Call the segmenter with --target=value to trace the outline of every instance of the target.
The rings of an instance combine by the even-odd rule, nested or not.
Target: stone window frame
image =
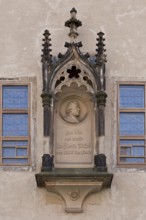
[[[136,81],[134,80],[127,81],[123,80],[125,81],[118,81],[116,82],[117,86],[116,91],[117,96],[116,99],[116,105],[117,113],[116,111],[117,125],[116,130],[117,135],[117,139],[116,144],[117,145],[116,150],[116,159],[117,157],[116,166],[118,168],[145,168],[146,166],[146,82],[137,80]],[[142,112],[145,114],[144,121],[144,125],[145,131],[144,135],[140,137],[137,135],[127,136],[127,140],[133,140],[131,139],[137,140],[140,138],[144,140],[145,142],[145,153],[143,159],[144,157],[144,163],[122,163],[119,161],[120,155],[121,157],[119,150],[120,152],[120,147],[119,140],[125,139],[125,137],[120,136],[119,131],[120,122],[119,121],[119,114],[122,112]],[[145,105],[143,109],[137,108],[128,108],[125,110],[120,109],[119,104],[119,94],[120,96],[119,89],[120,85],[127,85],[131,86],[138,85],[143,85],[144,87],[144,95],[145,95],[144,99],[144,103]]]
[[[29,132],[28,136],[29,142],[28,148],[29,146],[29,163],[25,165],[20,164],[18,165],[5,165],[0,162],[0,170],[6,170],[4,171],[10,170],[19,171],[32,171],[36,169],[35,155],[36,147],[36,141],[34,137],[35,137],[36,131],[36,106],[37,102],[36,97],[36,77],[20,77],[15,78],[0,78],[0,98],[2,103],[2,86],[5,85],[28,85],[29,91],[28,89],[29,101],[29,107],[28,111],[29,117]],[[0,153],[0,160],[3,160],[1,159],[2,155],[2,148],[1,146]],[[0,117],[2,117],[2,109],[1,107],[0,113]],[[2,137],[0,137],[0,140],[2,140]],[[0,125],[1,126],[1,130],[2,130],[2,126]]]

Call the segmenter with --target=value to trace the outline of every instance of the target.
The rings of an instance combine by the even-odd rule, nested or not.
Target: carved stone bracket
[[[50,192],[55,192],[59,194],[63,199],[65,203],[65,211],[73,213],[82,212],[83,210],[82,205],[83,207],[83,202],[88,195],[94,192],[96,192],[101,191],[103,182],[84,182],[80,181],[76,182],[73,181],[68,183],[69,182],[61,181],[63,182],[56,181],[54,182],[45,182],[45,188]]]
[[[92,193],[95,193],[100,191],[105,188],[109,188],[111,185],[113,174],[108,173],[104,172],[98,172],[94,169],[71,169],[62,169],[55,169],[55,171],[49,172],[42,172],[36,175],[37,186],[40,187],[45,187],[47,191],[54,193],[59,194],[63,200],[65,204],[65,211],[75,213],[84,211],[83,210],[83,203],[86,197]]]

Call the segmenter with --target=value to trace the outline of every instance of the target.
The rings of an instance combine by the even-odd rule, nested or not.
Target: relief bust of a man
[[[65,114],[64,120],[70,123],[76,124],[80,122],[79,115],[80,117],[80,107],[78,102],[76,101],[70,101],[67,105],[65,110],[66,116]]]

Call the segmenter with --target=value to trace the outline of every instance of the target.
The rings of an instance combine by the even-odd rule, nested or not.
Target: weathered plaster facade
[[[146,220],[145,200],[146,196],[146,169],[120,169],[116,167],[116,86],[115,82],[124,80],[129,81],[146,81],[146,48],[145,44],[146,34],[145,22],[146,18],[146,0],[92,0],[88,1],[82,0],[32,0],[28,1],[24,0],[0,0],[0,49],[1,53],[0,66],[0,78],[4,80],[10,78],[28,78],[32,83],[32,107],[31,132],[32,137],[31,142],[31,148],[32,166],[23,170],[19,169],[0,169],[0,220],[43,220],[50,219],[55,220],[59,218],[61,220],[87,220],[91,219],[110,220]],[[43,112],[40,95],[42,91],[41,60],[40,54],[41,54],[42,35],[45,29],[49,29],[51,34],[53,55],[57,55],[60,52],[65,52],[64,43],[67,39],[68,30],[64,26],[64,22],[68,19],[70,10],[74,6],[78,12],[78,18],[82,21],[83,25],[79,30],[79,39],[83,44],[82,51],[95,55],[95,48],[97,32],[102,31],[106,33],[107,65],[107,92],[108,96],[106,110],[106,132],[100,152],[106,154],[107,158],[107,164],[110,172],[114,173],[114,178],[111,188],[90,196],[84,203],[85,211],[80,214],[68,214],[64,212],[64,205],[61,199],[57,196],[51,193],[47,193],[45,189],[37,188],[35,180],[35,173],[40,171],[42,155],[48,150],[48,139],[43,137]]]

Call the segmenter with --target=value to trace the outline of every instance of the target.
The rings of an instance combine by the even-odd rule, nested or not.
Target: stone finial
[[[106,52],[105,48],[104,50],[105,44],[104,43],[105,39],[104,36],[103,38],[104,34],[103,32],[100,32],[96,35],[98,35],[98,38],[96,39],[98,43],[96,45],[97,47],[96,52],[97,50],[96,59],[96,63],[99,65],[103,64],[102,63],[107,61],[106,58],[105,50]]]
[[[42,63],[44,61],[52,62],[52,58],[51,60],[52,55],[49,53],[53,50],[50,49],[51,44],[50,43],[51,39],[49,38],[50,34],[48,30],[45,30],[43,36],[44,34],[44,40],[43,38],[44,43],[42,45],[43,47],[42,52],[43,50],[42,61],[41,59]]]
[[[82,26],[82,22],[76,19],[76,16],[77,12],[75,8],[72,8],[71,12],[70,10],[71,18],[65,22],[65,26],[70,28],[70,31],[69,36],[72,40],[73,43],[74,41],[77,37],[79,34],[77,32],[77,28],[80,26]]]

